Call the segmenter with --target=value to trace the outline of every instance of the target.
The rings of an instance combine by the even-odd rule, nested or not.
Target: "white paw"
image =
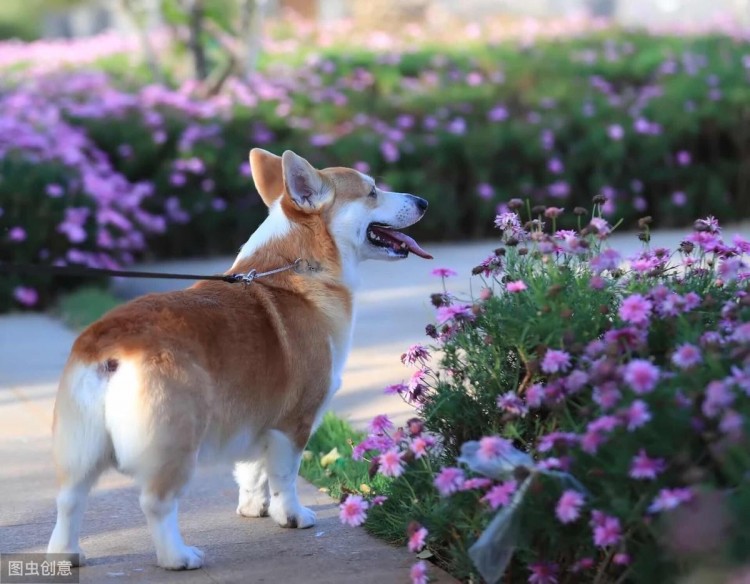
[[[165,569],[174,570],[190,570],[199,568],[203,565],[204,557],[204,552],[196,547],[184,546],[178,550],[164,558],[158,558],[158,565]]]
[[[269,510],[270,515],[281,527],[290,528],[308,528],[314,526],[316,521],[316,516],[315,512],[298,504],[291,509],[285,509],[281,502],[278,498],[272,498]]]
[[[269,514],[269,500],[258,497],[259,498],[249,499],[238,506],[236,511],[238,515],[255,518],[256,517],[267,517]]]

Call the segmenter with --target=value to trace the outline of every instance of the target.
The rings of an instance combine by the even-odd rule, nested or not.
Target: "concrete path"
[[[339,524],[337,503],[304,481],[298,481],[302,502],[318,513],[318,525],[308,530],[281,529],[269,519],[246,519],[235,515],[236,489],[229,467],[218,466],[200,468],[180,506],[181,522],[186,541],[205,550],[208,564],[201,570],[178,573],[165,571],[155,566],[155,555],[138,502],[138,494],[130,479],[113,472],[104,476],[90,499],[84,524],[82,544],[90,563],[79,572],[81,582],[96,584],[104,582],[257,583],[298,583],[327,584],[357,582],[377,584],[409,582],[408,571],[416,558],[404,548],[394,548],[360,530]],[[0,317],[0,552],[44,552],[55,518],[55,480],[51,461],[50,430],[56,383],[75,335],[52,318],[42,315],[10,315]],[[432,569],[439,582],[455,582],[449,576]]]

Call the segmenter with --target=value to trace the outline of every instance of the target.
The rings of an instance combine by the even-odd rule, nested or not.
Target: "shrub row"
[[[598,214],[584,230],[556,231],[541,227],[559,212],[551,208],[527,230],[515,213],[504,213],[496,219],[505,244],[478,265],[479,296],[461,300],[444,291],[433,295],[437,322],[426,329],[435,346],[412,345],[401,359],[416,368],[410,379],[387,388],[416,406],[416,416],[398,430],[385,415],[374,418],[369,436],[352,450],[353,459],[369,461],[380,482],[346,498],[341,507],[342,522],[359,525],[438,564],[465,582],[556,584],[586,582],[747,582],[750,528],[742,519],[750,508],[748,437],[750,417],[750,242],[738,237],[723,241],[714,217],[699,221],[678,250],[645,249],[626,266],[617,252],[605,246],[611,226]],[[420,560],[411,571],[414,584],[426,582],[427,565]],[[435,274],[447,278],[451,271],[438,269]]]
[[[736,219],[750,212],[750,129],[746,103],[750,103],[748,43],[720,36],[682,37],[609,32],[607,37],[597,34],[524,46],[475,44],[454,50],[423,47],[394,54],[341,49],[311,56],[296,67],[271,60],[264,72],[248,80],[230,79],[219,95],[201,101],[189,84],[176,89],[152,84],[132,86],[131,73],[115,55],[107,58],[108,73],[74,68],[42,73],[32,67],[8,65],[0,90],[2,113],[0,140],[0,260],[107,265],[145,256],[162,257],[228,252],[237,248],[264,217],[264,210],[252,187],[245,155],[251,146],[264,146],[277,152],[290,147],[318,165],[355,165],[395,190],[418,193],[431,201],[430,213],[414,230],[423,240],[487,236],[486,215],[516,195],[573,209],[598,192],[606,195],[605,215],[618,214],[628,226],[641,213],[650,213],[659,225],[678,225],[701,213]],[[0,286],[0,310],[14,303],[42,305],[64,281],[4,279]]]

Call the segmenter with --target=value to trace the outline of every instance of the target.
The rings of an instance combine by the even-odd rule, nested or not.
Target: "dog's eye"
[[[368,195],[368,196],[372,198],[376,198],[377,197],[376,188],[374,185],[371,190]]]

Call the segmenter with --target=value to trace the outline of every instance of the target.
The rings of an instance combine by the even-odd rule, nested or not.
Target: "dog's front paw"
[[[275,497],[271,502],[269,509],[269,514],[281,527],[290,528],[309,528],[316,524],[316,515],[314,511],[298,504],[291,509],[286,509]]]
[[[163,568],[170,570],[190,570],[202,567],[204,559],[204,552],[196,547],[184,546],[162,557],[158,557],[158,565]]]
[[[253,498],[255,499],[250,499],[242,503],[238,506],[236,511],[239,516],[254,518],[261,517],[267,517],[269,514],[269,501],[261,498]]]

